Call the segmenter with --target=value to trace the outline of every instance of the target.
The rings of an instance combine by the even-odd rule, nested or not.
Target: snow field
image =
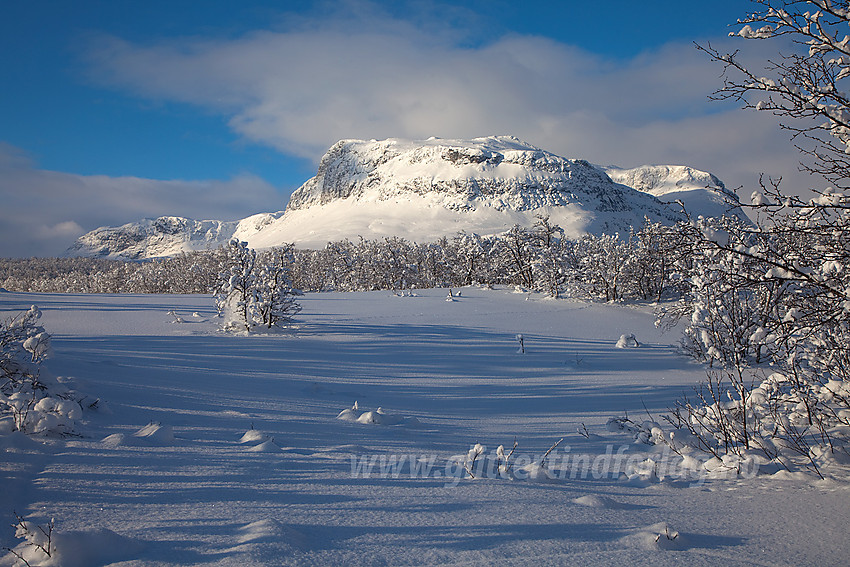
[[[580,454],[592,461],[621,450],[639,464],[659,450],[605,426],[610,418],[627,414],[637,422],[657,420],[671,402],[703,377],[703,369],[675,351],[676,336],[660,334],[648,309],[553,300],[501,290],[466,289],[446,303],[447,290],[423,290],[403,298],[388,292],[306,295],[297,328],[288,333],[245,336],[219,332],[210,296],[107,296],[2,294],[0,304],[3,314],[39,305],[55,352],[47,367],[72,379],[73,389],[105,399],[112,412],[84,413],[79,436],[39,443],[15,434],[1,436],[0,517],[14,523],[13,510],[38,526],[55,517],[56,545],[63,565],[123,565],[452,564],[713,565],[842,564],[847,553],[846,530],[850,499],[846,483],[774,476],[703,480],[624,477],[613,468],[597,478],[571,466]],[[508,453],[516,438],[516,474],[468,476],[456,460],[481,443],[486,460],[501,444]],[[30,552],[10,527],[0,534],[0,545]],[[616,348],[619,336],[638,336],[641,348]],[[542,469],[538,459],[561,438]],[[517,335],[522,334],[525,353],[517,353]],[[336,418],[347,407],[353,420]],[[8,554],[0,564],[15,564]]]

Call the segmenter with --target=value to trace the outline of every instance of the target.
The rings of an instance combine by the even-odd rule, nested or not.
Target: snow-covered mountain
[[[65,256],[77,256],[128,259],[132,260],[171,256],[184,252],[217,248],[234,237],[243,238],[260,230],[267,224],[283,214],[283,212],[258,214],[238,221],[196,220],[173,216],[166,216],[129,223],[116,227],[101,227],[83,235],[66,251]]]
[[[563,158],[508,135],[467,140],[430,139],[423,141],[391,139],[381,141],[343,140],[334,145],[322,158],[316,175],[293,193],[285,212],[255,215],[237,222],[197,221],[176,217],[163,217],[113,228],[103,227],[80,237],[66,254],[74,256],[93,256],[137,259],[171,255],[182,251],[214,247],[236,236],[255,248],[266,248],[290,241],[301,247],[323,247],[329,240],[398,236],[418,242],[430,241],[462,230],[484,235],[502,233],[516,224],[532,225],[538,215],[547,215],[573,238],[585,233],[624,233],[647,218],[671,223],[684,217],[680,206],[661,202],[680,198],[696,205],[691,214],[719,215],[720,195],[733,198],[715,176],[683,166],[646,166],[632,170],[597,167],[583,160]]]
[[[725,187],[724,183],[713,174],[685,166],[663,165],[646,165],[630,169],[624,169],[612,166],[602,167],[611,179],[616,182],[650,194],[667,203],[679,201],[684,205],[686,211],[693,216],[711,216],[718,217],[728,213],[747,219],[742,210],[737,206],[738,200],[736,195]],[[730,208],[730,203],[736,206]]]

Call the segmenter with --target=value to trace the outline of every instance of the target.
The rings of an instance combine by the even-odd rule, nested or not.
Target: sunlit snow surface
[[[296,328],[287,334],[236,336],[219,332],[211,298],[202,296],[60,295],[0,293],[2,315],[39,305],[56,350],[48,368],[81,392],[102,398],[109,411],[88,414],[80,429],[81,436],[43,446],[15,436],[0,437],[4,457],[0,464],[0,525],[12,524],[13,510],[39,524],[55,517],[61,565],[279,565],[424,564],[739,565],[844,564],[850,547],[846,538],[850,496],[844,484],[761,476],[754,479],[628,483],[611,476],[554,479],[465,478],[453,460],[479,442],[489,450],[518,441],[517,455],[538,457],[563,436],[562,449],[596,458],[630,440],[604,428],[611,416],[655,419],[704,375],[701,368],[675,352],[676,335],[661,335],[649,309],[550,300],[512,291],[466,288],[453,302],[445,302],[447,290],[418,291],[412,298],[386,292],[306,295]],[[435,462],[428,476],[403,467],[398,474],[352,474],[352,464],[394,457]],[[12,528],[0,528],[0,546],[18,546]],[[622,334],[635,334],[639,348],[615,348]],[[650,447],[633,443],[626,453],[638,455]],[[517,334],[523,335],[525,354],[517,352]],[[356,419],[337,419],[348,408]],[[575,432],[584,423],[590,438]]]

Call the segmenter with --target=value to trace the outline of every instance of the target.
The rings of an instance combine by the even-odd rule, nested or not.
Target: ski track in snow
[[[606,419],[626,413],[639,418],[648,410],[656,418],[703,377],[703,369],[675,352],[676,335],[659,333],[649,308],[580,303],[506,291],[464,288],[462,297],[446,303],[446,290],[419,290],[415,297],[398,297],[388,292],[305,295],[295,330],[251,337],[218,332],[213,303],[207,296],[1,294],[0,316],[39,305],[56,353],[47,366],[55,374],[72,377],[75,390],[102,398],[111,411],[87,415],[79,437],[44,445],[2,436],[4,459],[0,465],[0,525],[11,525],[13,510],[39,524],[54,517],[65,555],[56,565],[154,565],[421,564],[742,565],[843,564],[846,560],[850,495],[845,484],[765,478],[631,485],[614,478],[573,478],[544,482],[466,477],[451,461],[477,443],[510,448],[515,438],[523,455],[541,455],[560,437],[573,454],[602,455],[609,443],[618,448],[629,439],[605,430]],[[352,464],[396,455],[435,460],[428,477],[402,467],[396,477],[352,475]],[[359,414],[379,408],[393,418],[377,424],[336,419],[356,401]],[[619,349],[614,345],[622,334],[635,334],[640,348]],[[11,527],[0,530],[0,546],[18,546]],[[524,335],[525,354],[517,353],[516,334]],[[645,452],[648,446],[629,445],[629,455]],[[575,433],[583,422],[591,438]],[[187,322],[173,324],[172,309]],[[15,564],[9,555],[0,564]]]

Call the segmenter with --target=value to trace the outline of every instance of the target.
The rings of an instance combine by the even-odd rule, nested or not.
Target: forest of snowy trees
[[[336,241],[319,250],[297,250],[290,246],[257,252],[257,263],[286,264],[294,287],[304,291],[334,291],[405,290],[439,287],[456,287],[473,284],[519,286],[530,291],[539,291],[555,297],[572,297],[608,301],[636,300],[653,302],[681,296],[691,269],[687,241],[694,242],[698,231],[688,222],[669,227],[650,222],[628,235],[587,235],[577,240],[565,239],[561,229],[541,216],[532,228],[516,226],[501,236],[483,237],[465,232],[433,243],[419,244],[394,237],[380,240]],[[74,293],[216,293],[220,274],[229,270],[231,251],[227,246],[212,251],[184,253],[176,257],[139,262],[78,258],[0,259],[0,286],[10,291]]]

